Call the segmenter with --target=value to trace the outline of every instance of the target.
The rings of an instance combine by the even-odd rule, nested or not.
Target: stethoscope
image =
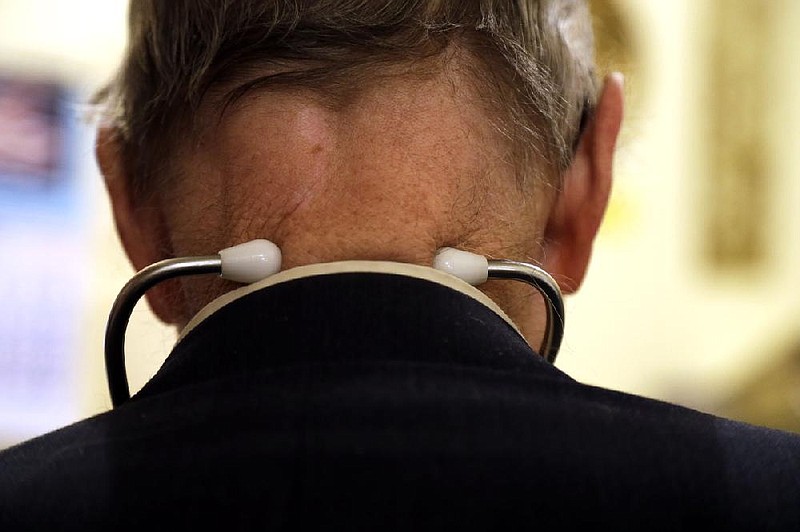
[[[125,365],[125,334],[132,311],[139,300],[149,289],[166,280],[189,275],[217,274],[224,279],[249,285],[279,272],[281,267],[281,251],[275,244],[267,240],[254,240],[219,251],[217,255],[185,257],[162,260],[141,270],[123,287],[112,307],[106,329],[105,340],[105,359],[109,390],[113,407],[118,406],[130,398],[130,394]],[[434,257],[433,268],[451,274],[474,286],[480,285],[490,279],[507,279],[525,282],[538,290],[546,304],[546,327],[539,351],[551,364],[555,361],[562,340],[564,328],[564,309],[562,293],[556,281],[544,270],[532,264],[507,260],[490,260],[483,256],[451,248],[441,248]]]

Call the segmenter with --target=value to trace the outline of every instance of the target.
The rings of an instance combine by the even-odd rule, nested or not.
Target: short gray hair
[[[560,175],[571,161],[577,137],[596,100],[597,83],[594,71],[593,41],[589,11],[583,0],[131,0],[129,11],[129,42],[125,57],[114,79],[96,95],[95,101],[104,105],[106,116],[117,131],[135,191],[146,192],[164,165],[179,127],[186,125],[208,90],[223,80],[235,79],[240,70],[260,64],[284,66],[280,74],[247,81],[230,95],[235,98],[250,90],[276,83],[328,89],[364,82],[365,77],[336,75],[342,72],[356,73],[390,64],[399,64],[437,55],[453,45],[469,55],[481,95],[498,110],[502,133],[522,149],[517,152],[522,166],[529,165],[533,157],[548,164],[554,175]]]

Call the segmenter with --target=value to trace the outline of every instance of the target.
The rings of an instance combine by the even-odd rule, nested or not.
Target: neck
[[[509,153],[480,106],[456,84],[435,78],[398,80],[364,90],[357,100],[336,110],[321,103],[315,95],[296,91],[274,92],[256,97],[228,113],[218,126],[201,133],[196,143],[180,157],[186,163],[179,173],[194,177],[176,186],[181,198],[169,212],[174,254],[199,254],[256,238],[269,238],[282,249],[285,269],[301,265],[344,260],[383,260],[430,266],[437,249],[448,246],[496,257],[523,260],[534,250],[533,214],[517,189]],[[492,283],[484,288],[535,345],[541,340],[532,294],[517,283]],[[187,281],[183,285],[186,320],[227,287]]]

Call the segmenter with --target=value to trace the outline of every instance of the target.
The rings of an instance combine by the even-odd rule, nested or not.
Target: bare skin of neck
[[[503,143],[482,104],[453,73],[427,76],[399,76],[374,84],[343,105],[332,106],[310,91],[272,90],[248,96],[194,138],[179,149],[175,158],[175,177],[160,198],[173,256],[201,254],[255,238],[269,238],[283,250],[284,269],[306,264],[354,259],[383,260],[430,265],[437,248],[451,246],[497,258],[536,261],[544,202],[519,190],[509,147]],[[542,309],[529,288],[509,282],[489,282],[483,288],[521,329],[532,346],[537,347],[541,339]],[[177,325],[182,326],[207,302],[232,286],[187,280],[181,284]]]

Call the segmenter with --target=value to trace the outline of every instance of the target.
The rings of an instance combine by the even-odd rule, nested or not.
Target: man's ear
[[[579,288],[585,276],[591,256],[593,244],[606,210],[611,189],[613,160],[614,153],[623,115],[623,78],[621,74],[612,74],[607,77],[593,115],[582,136],[572,163],[564,175],[563,186],[556,199],[545,229],[544,268],[557,279],[564,293],[573,293]]]
[[[123,157],[118,133],[112,128],[100,128],[97,135],[96,146],[96,158],[105,182],[111,203],[114,220],[120,240],[129,259],[137,271],[155,262],[171,256],[169,245],[168,230],[163,212],[157,201],[147,201],[136,196],[131,189],[131,176]],[[156,315],[165,323],[176,323],[180,320],[178,309],[182,307],[182,295],[176,283],[163,283],[147,292],[148,302]]]

